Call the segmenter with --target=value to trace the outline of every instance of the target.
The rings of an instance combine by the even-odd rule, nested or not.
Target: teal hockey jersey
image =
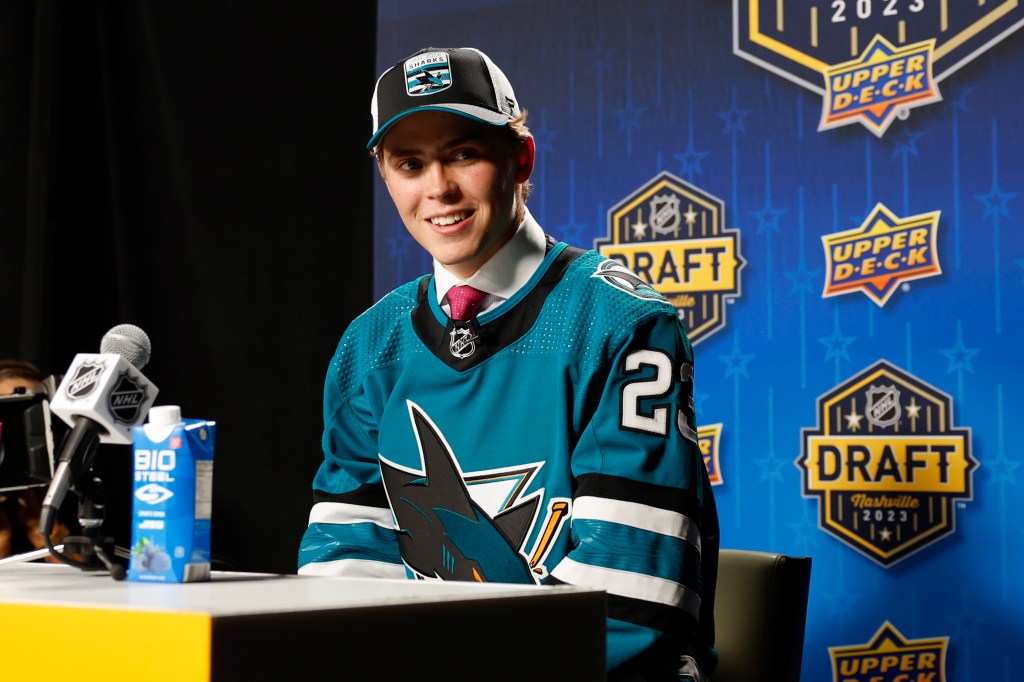
[[[397,288],[351,323],[341,339],[326,375],[324,402],[323,462],[314,478],[314,503],[299,552],[300,574],[582,585],[605,590],[608,596],[607,666],[610,674],[642,669],[651,678],[675,679],[680,666],[700,681],[715,668],[713,609],[719,538],[717,513],[697,439],[693,402],[693,351],[673,306],[619,262],[551,240],[546,258],[527,285],[500,306],[469,321],[452,321],[440,308],[430,275]],[[538,646],[551,644],[538,632]]]

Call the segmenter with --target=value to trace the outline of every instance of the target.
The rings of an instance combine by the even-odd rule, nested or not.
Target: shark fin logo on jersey
[[[613,260],[606,260],[599,265],[597,269],[591,276],[599,279],[612,286],[638,298],[650,300],[665,300],[656,290],[621,263]]]
[[[824,97],[820,130],[859,122],[880,137],[896,118],[906,118],[912,108],[940,101],[937,84],[1017,31],[1024,23],[1024,5],[1017,2],[957,2],[926,0],[838,0],[814,3],[803,0],[733,0],[733,54]]]
[[[691,343],[695,345],[725,326],[726,303],[740,295],[740,272],[746,262],[740,254],[739,231],[725,228],[725,208],[722,201],[668,172],[663,171],[608,210],[608,237],[594,239],[594,248],[607,258],[615,261],[666,298],[674,307],[686,327]]]
[[[972,477],[979,463],[971,456],[971,429],[952,426],[953,405],[950,396],[882,359],[818,398],[818,428],[802,430],[802,454],[795,462],[803,477],[803,497],[818,498],[820,527],[881,566],[886,568],[955,531],[956,503],[972,499]]]
[[[907,118],[911,109],[942,100],[932,74],[934,38],[898,49],[879,34],[870,44],[859,58],[829,67],[824,72],[826,89],[819,131],[860,122],[880,138],[896,117]]]
[[[723,483],[720,467],[720,446],[723,423],[717,423],[698,426],[698,444],[708,473],[710,484],[719,485]]]
[[[887,682],[909,682],[913,681],[942,682],[946,680],[946,653],[950,637],[913,640],[906,639],[889,621],[885,622],[866,645],[828,647],[833,669],[833,682],[877,680]]]
[[[554,500],[530,560],[524,547],[536,523],[542,494],[534,493],[524,497],[523,493],[543,464],[526,465],[514,468],[464,474],[453,451],[441,432],[420,407],[410,401],[408,405],[411,421],[417,440],[422,467],[420,471],[403,468],[380,457],[383,482],[395,519],[400,551],[407,566],[420,577],[433,579],[515,583],[535,583],[547,573],[540,563],[568,517],[569,500]]]
[[[900,218],[879,202],[867,217],[860,227],[821,237],[826,257],[826,280],[822,297],[836,296],[860,290],[879,306],[883,307],[902,282],[938,275],[943,273],[938,259],[937,236],[940,212],[936,211]]]
[[[449,60],[449,55],[445,52],[430,52],[413,57],[405,62],[405,71],[407,83],[407,93],[411,96],[431,95],[450,87],[452,78]]]

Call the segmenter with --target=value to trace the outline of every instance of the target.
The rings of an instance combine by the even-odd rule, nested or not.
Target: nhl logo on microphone
[[[66,384],[65,394],[71,400],[77,400],[86,397],[92,393],[99,384],[99,380],[105,370],[105,363],[101,361],[96,362],[88,361],[78,366]]]
[[[117,383],[109,395],[109,410],[115,420],[121,423],[133,425],[139,421],[140,410],[147,400],[148,396],[145,386],[130,376],[128,372],[121,372]]]

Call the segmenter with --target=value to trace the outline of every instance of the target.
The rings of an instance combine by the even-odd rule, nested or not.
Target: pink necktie
[[[447,296],[451,312],[451,317],[456,320],[465,320],[474,316],[481,306],[488,293],[466,285],[452,287],[448,292]]]

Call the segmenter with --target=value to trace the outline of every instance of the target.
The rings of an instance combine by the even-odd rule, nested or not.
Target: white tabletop
[[[210,582],[186,583],[182,584],[115,581],[106,572],[87,572],[65,565],[31,563],[0,567],[0,603],[51,606],[153,610],[175,612],[199,612],[217,616],[314,610],[472,599],[488,599],[506,597],[526,598],[552,592],[585,592],[590,590],[569,586],[538,586],[482,583],[370,579],[222,572],[213,571]]]

